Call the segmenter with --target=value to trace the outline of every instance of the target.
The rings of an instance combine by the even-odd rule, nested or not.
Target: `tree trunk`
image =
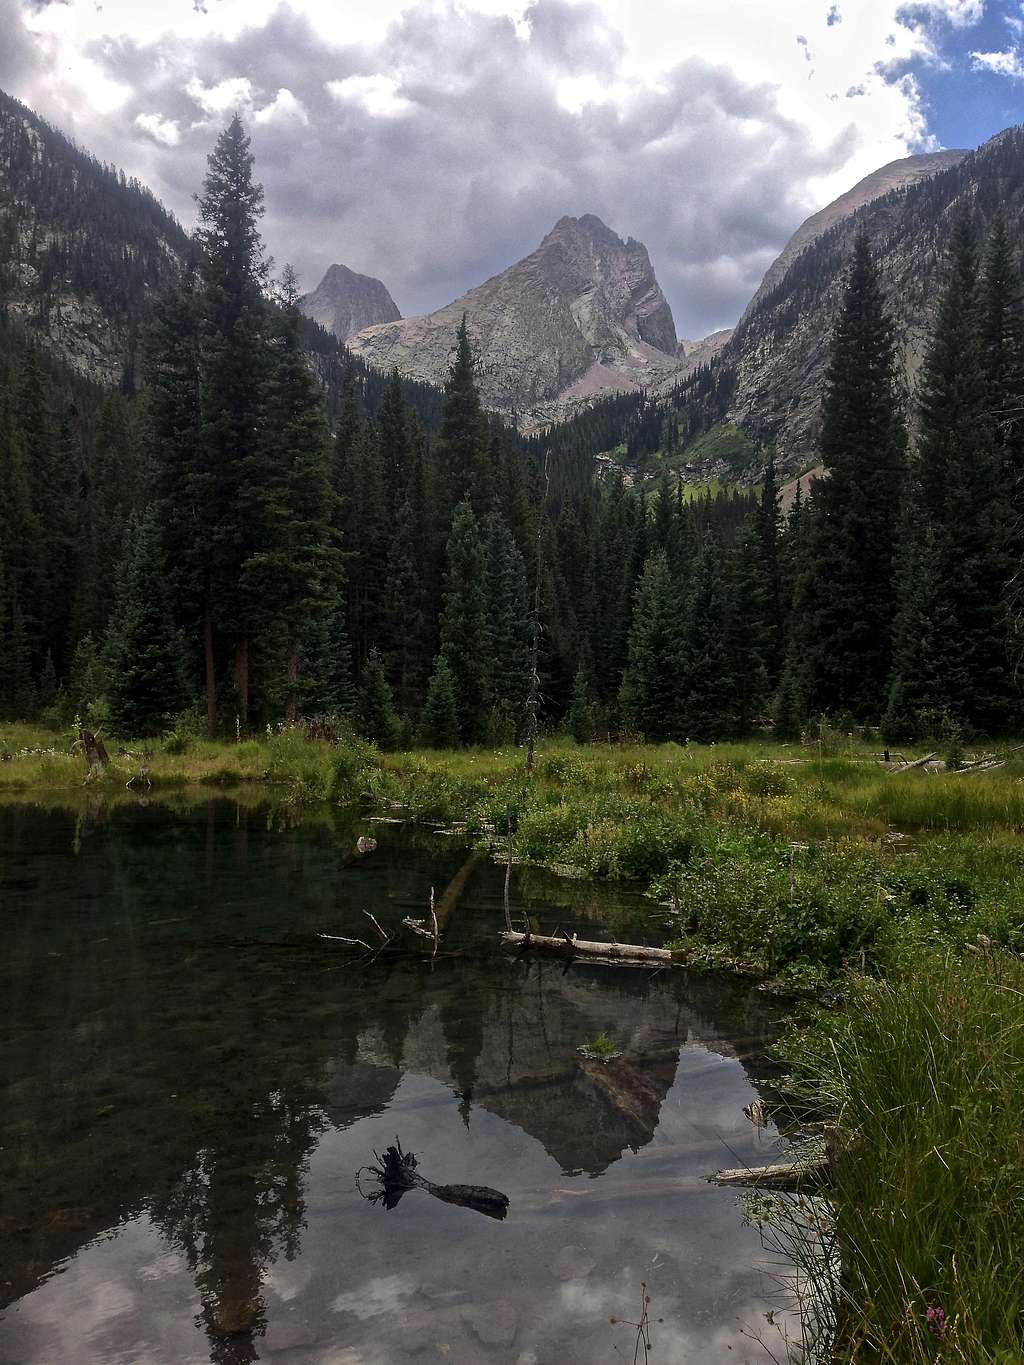
[[[212,739],[216,736],[217,704],[212,615],[208,600],[204,610],[204,623],[203,627],[204,639],[205,682],[206,693],[208,738]]]
[[[504,944],[525,949],[533,948],[556,952],[562,955],[601,959],[608,961],[645,962],[663,966],[672,966],[673,955],[670,949],[617,943],[579,940],[564,933],[561,938],[507,931],[501,935]]]
[[[287,672],[288,686],[286,708],[286,719],[289,724],[294,724],[297,718],[297,685],[299,674],[299,657],[297,640],[293,636],[288,643]]]
[[[236,645],[235,658],[235,676],[238,699],[240,725],[243,730],[247,730],[249,722],[249,644],[248,635],[240,639]]]

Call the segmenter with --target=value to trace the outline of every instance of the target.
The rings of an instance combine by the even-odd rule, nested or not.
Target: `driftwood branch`
[[[422,1189],[444,1202],[472,1208],[493,1218],[504,1219],[509,1207],[509,1199],[505,1194],[486,1186],[455,1184],[436,1184],[418,1173],[418,1160],[413,1153],[403,1151],[400,1141],[397,1137],[395,1145],[389,1146],[381,1156],[373,1152],[377,1165],[365,1168],[381,1187],[365,1196],[370,1202],[381,1203],[387,1211],[396,1207],[404,1194],[413,1189]],[[359,1179],[362,1172],[357,1172],[356,1179],[357,1187],[362,1191]]]
[[[937,752],[932,752],[919,759],[908,763],[901,767],[889,769],[889,775],[899,775],[924,766],[937,758]]]
[[[507,945],[525,949],[534,948],[559,954],[615,961],[640,962],[654,964],[664,967],[673,965],[673,955],[669,949],[617,943],[581,940],[561,930],[559,937],[545,936],[534,933],[526,934],[507,930],[502,936],[502,942]]]
[[[830,1162],[823,1156],[814,1160],[796,1161],[759,1166],[720,1170],[707,1178],[717,1185],[748,1187],[785,1191],[793,1191],[810,1186],[820,1187],[828,1184],[830,1175]]]

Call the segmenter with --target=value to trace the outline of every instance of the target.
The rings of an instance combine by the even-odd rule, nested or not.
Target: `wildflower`
[[[926,1319],[928,1330],[940,1341],[944,1340],[945,1334],[945,1314],[943,1308],[936,1306],[927,1308]]]

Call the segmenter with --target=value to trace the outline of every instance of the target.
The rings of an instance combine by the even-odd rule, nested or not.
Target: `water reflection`
[[[420,1359],[590,1360],[611,1351],[607,1318],[628,1309],[642,1278],[658,1282],[676,1332],[701,1343],[702,1360],[742,1359],[735,1318],[756,1308],[751,1262],[757,1245],[739,1223],[732,1196],[703,1185],[705,1170],[763,1156],[742,1114],[773,1020],[756,995],[706,978],[500,959],[485,954],[500,927],[501,869],[476,865],[447,923],[446,942],[472,957],[350,968],[311,936],[315,928],[353,934],[364,909],[390,928],[465,865],[460,849],[424,849],[399,832],[377,827],[378,851],[355,858],[356,826],[336,811],[298,820],[292,812],[217,800],[173,813],[153,802],[76,814],[0,809],[0,893],[8,955],[1,965],[0,1256],[0,1360],[205,1360],[234,1365],[260,1360],[389,1361],[415,1351]],[[357,1196],[351,1174],[399,1131],[433,1181],[490,1184],[511,1194],[514,1214],[501,1226],[423,1197],[382,1219]],[[612,918],[619,933],[642,913],[630,897],[609,897],[588,920],[563,901],[582,892],[534,875],[514,889],[546,928],[573,923],[592,937]],[[611,1063],[585,1060],[578,1047],[604,1031],[621,1054]]]

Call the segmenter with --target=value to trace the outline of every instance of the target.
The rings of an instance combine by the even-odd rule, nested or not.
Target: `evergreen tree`
[[[975,233],[969,217],[961,216],[952,235],[947,280],[921,376],[916,493],[919,509],[918,526],[931,525],[941,559],[942,616],[949,620],[959,662],[947,681],[956,679],[955,691],[945,698],[948,711],[989,732],[1006,727],[1014,692],[1009,669],[1005,593],[1010,571],[1007,559],[1007,487],[1002,456],[994,438],[990,407],[992,392],[983,340]]]
[[[456,698],[454,674],[444,654],[438,657],[430,682],[422,718],[422,740],[429,748],[446,749],[457,747],[459,741],[459,718]]]
[[[590,743],[594,733],[594,719],[587,673],[582,663],[575,677],[568,718],[569,731],[575,741],[580,744]]]
[[[257,456],[261,393],[266,353],[264,291],[268,273],[257,224],[263,212],[263,187],[254,181],[250,141],[236,113],[219,137],[209,160],[199,205],[201,353],[200,425],[193,522],[206,570],[203,611],[210,623],[233,641],[234,671],[239,713],[243,726],[249,723],[249,641],[260,622],[262,602],[247,586],[241,568],[259,547],[254,541],[259,519],[256,507],[262,472]]]
[[[490,668],[490,702],[514,734],[523,714],[529,679],[529,652],[531,635],[527,584],[524,560],[500,514],[492,512],[486,526],[486,594]]]
[[[877,714],[892,662],[891,630],[895,609],[894,566],[905,453],[905,437],[897,388],[895,339],[867,238],[862,232],[856,238],[833,339],[823,407],[820,447],[828,477],[816,485],[813,617],[814,646],[808,660],[813,672],[814,704],[823,709],[848,709],[863,719]]]
[[[267,629],[277,618],[286,640],[287,678],[285,713],[289,722],[296,720],[304,685],[300,673],[300,641],[309,616],[327,610],[340,591],[341,557],[334,540],[326,424],[322,400],[299,339],[298,289],[295,274],[287,266],[282,281],[276,343],[265,369],[257,457],[262,476],[250,499],[259,532],[255,546],[242,565],[242,583],[248,597],[261,604],[260,629]]]
[[[706,743],[721,740],[736,730],[735,692],[736,682],[727,639],[727,615],[721,546],[716,536],[709,533],[705,537],[695,574],[687,609],[682,653],[683,663],[680,693],[679,722],[682,735]]]
[[[112,723],[127,735],[152,735],[187,703],[182,641],[173,619],[156,517],[151,508],[138,517],[133,517],[126,531],[124,559],[119,569],[117,595],[106,646],[110,711]]]
[[[358,718],[361,733],[374,742],[383,750],[390,750],[397,747],[401,725],[394,708],[393,697],[379,653],[373,649],[364,668],[359,691]]]
[[[628,664],[623,677],[620,700],[623,713],[647,740],[655,742],[678,737],[680,733],[680,688],[682,664],[682,646],[675,589],[664,551],[657,551],[646,562],[636,592],[632,624],[629,635]]]
[[[307,712],[312,715],[351,715],[356,705],[351,653],[346,625],[346,612],[344,596],[339,594],[332,602],[318,610],[308,621],[301,647],[305,678],[304,702]]]
[[[479,743],[483,736],[491,678],[491,661],[488,654],[489,634],[486,592],[486,559],[477,520],[467,498],[456,510],[447,547],[447,567],[440,625],[441,652],[447,660],[454,679],[460,738],[467,744]]]
[[[464,499],[468,499],[476,514],[481,515],[488,491],[487,480],[489,441],[487,426],[474,376],[474,360],[469,340],[466,319],[464,315],[457,332],[452,364],[445,384],[441,426],[435,448],[435,458],[445,480],[445,519],[449,518],[454,510]]]

